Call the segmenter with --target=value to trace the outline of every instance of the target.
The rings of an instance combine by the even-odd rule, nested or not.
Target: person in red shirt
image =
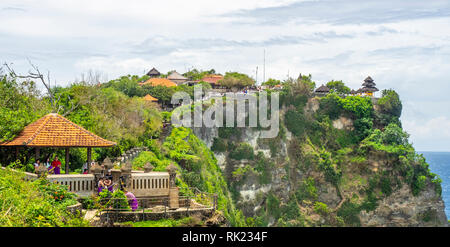
[[[51,165],[52,165],[54,173],[55,174],[60,174],[61,163],[62,162],[58,160],[58,156],[55,156],[55,158]]]

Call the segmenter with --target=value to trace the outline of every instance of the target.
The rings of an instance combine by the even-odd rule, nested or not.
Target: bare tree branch
[[[54,94],[53,93],[51,89],[50,80],[50,73],[48,70],[47,77],[47,82],[44,77],[44,76],[40,71],[38,67],[32,63],[30,59],[27,59],[30,65],[33,69],[35,71],[28,71],[28,75],[18,75],[5,61],[4,65],[8,71],[11,77],[15,78],[26,79],[39,79],[45,87],[46,88],[50,98],[51,105],[53,110],[55,110]]]

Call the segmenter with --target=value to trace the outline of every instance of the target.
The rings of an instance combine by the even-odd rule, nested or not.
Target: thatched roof
[[[147,75],[151,77],[156,77],[160,76],[160,72],[153,67],[146,75]]]
[[[167,76],[167,79],[172,80],[183,80],[187,81],[189,79],[176,72],[177,71],[173,71],[170,75]]]
[[[379,89],[375,87],[362,87],[364,88],[360,88],[359,91],[364,93],[365,92],[375,92],[379,91]]]
[[[373,79],[369,76],[365,79],[363,80],[366,82],[373,82]]]
[[[315,90],[315,92],[322,93],[326,93],[330,92],[330,89],[326,86],[322,84],[320,87]]]
[[[116,145],[116,143],[104,139],[94,134],[56,113],[51,113],[41,118],[25,127],[12,141],[7,141],[0,144],[0,146],[18,146],[41,147],[110,147]]]
[[[369,76],[363,81],[365,82],[361,85],[363,86],[360,90],[363,92],[373,92],[380,91],[375,87],[376,85],[373,79]]]

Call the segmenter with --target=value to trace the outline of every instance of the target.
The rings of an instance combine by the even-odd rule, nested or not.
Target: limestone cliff
[[[241,209],[246,217],[249,225],[262,226],[448,226],[440,190],[440,183],[429,171],[426,163],[412,148],[407,142],[401,144],[388,138],[404,133],[388,124],[399,119],[387,118],[382,111],[383,107],[376,104],[371,105],[370,127],[360,127],[366,124],[356,113],[349,114],[350,110],[342,110],[336,114],[325,103],[327,99],[310,97],[301,105],[284,105],[281,111],[279,136],[273,139],[260,139],[261,131],[256,128],[194,128],[194,133],[213,150],[219,166],[225,177],[237,208]],[[390,133],[392,128],[400,133]],[[294,117],[295,124],[290,123]]]

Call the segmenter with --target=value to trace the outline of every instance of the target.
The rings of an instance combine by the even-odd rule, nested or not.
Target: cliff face
[[[365,135],[365,139],[349,144],[349,139],[361,128],[357,119],[348,114],[340,114],[332,120],[318,120],[321,107],[319,98],[309,98],[301,109],[292,114],[292,106],[283,107],[280,118],[281,126],[279,137],[272,139],[260,139],[260,130],[253,128],[194,128],[194,133],[213,150],[219,166],[226,179],[235,205],[245,214],[250,225],[261,226],[447,226],[447,221],[444,211],[444,205],[440,193],[440,185],[427,170],[427,165],[414,152],[401,150],[398,145],[375,145],[377,130]],[[302,117],[308,125],[298,135],[297,129],[289,126],[289,114]],[[376,110],[380,108],[376,105],[372,107]],[[317,132],[307,132],[314,128]],[[374,120],[374,125],[381,125]]]
[[[444,210],[444,203],[441,197],[437,195],[432,186],[427,186],[427,188],[417,196],[412,196],[411,189],[407,186],[403,186],[379,202],[379,206],[373,211],[367,212],[361,212],[360,217],[362,226],[447,226],[447,219]]]

